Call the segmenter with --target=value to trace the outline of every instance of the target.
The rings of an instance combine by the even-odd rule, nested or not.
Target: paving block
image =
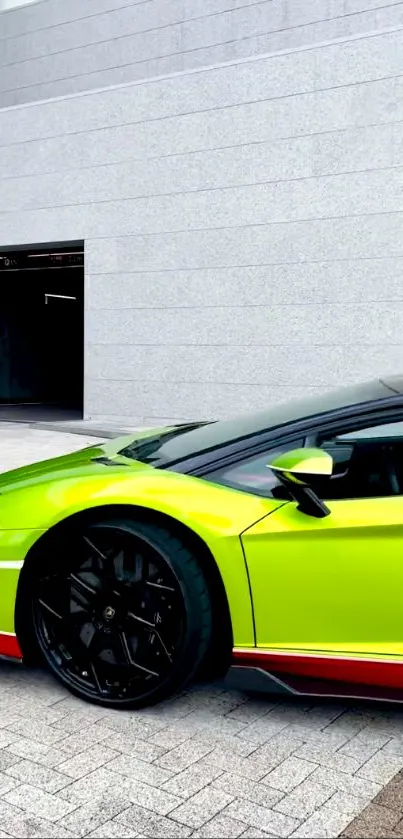
[[[88,834],[88,839],[136,839],[139,835],[135,829],[127,827],[115,821],[109,821],[101,825],[93,831]]]
[[[58,765],[58,771],[63,773],[71,779],[76,780],[109,763],[118,756],[118,752],[107,747],[101,743],[94,746],[85,751],[78,754],[66,760]]]
[[[268,715],[245,726],[239,734],[239,736],[248,740],[255,742],[259,745],[266,743],[272,737],[287,728],[289,724],[287,720],[272,718],[271,714]]]
[[[194,795],[221,775],[221,770],[213,766],[209,766],[202,761],[192,765],[163,784],[161,789],[184,798],[189,798]]]
[[[110,737],[113,731],[105,726],[96,723],[74,734],[67,736],[62,734],[62,738],[57,740],[57,748],[66,753],[66,758],[82,753],[96,744]],[[62,733],[59,730],[59,735]]]
[[[119,776],[110,772],[104,767],[101,767],[91,772],[85,776],[72,782],[58,793],[59,797],[71,803],[76,806],[89,802],[96,797],[100,796],[117,786],[119,782]]]
[[[223,813],[221,813],[214,817],[201,828],[192,833],[192,839],[217,839],[217,837],[225,837],[225,839],[237,839],[237,837],[245,835],[245,824],[231,818]]]
[[[351,819],[351,815],[339,811],[325,804],[324,806],[311,815],[305,822],[290,835],[293,837],[306,837],[306,839],[333,839],[333,837],[337,837],[348,824]]]
[[[265,765],[267,772],[274,768],[287,758],[298,751],[304,745],[302,740],[290,735],[289,730],[285,729],[284,731],[277,734],[272,737],[263,745],[257,747],[254,755],[256,760],[261,761]]]
[[[75,809],[75,805],[67,801],[63,800],[58,796],[50,794],[28,784],[22,784],[4,795],[4,801],[40,818],[46,819],[52,822],[57,821],[70,812]]]
[[[258,806],[248,801],[242,800],[237,800],[228,806],[225,814],[232,818],[243,822],[248,826],[257,828],[276,836],[281,837],[287,837],[295,830],[299,823],[297,819],[285,815],[270,809]]]
[[[64,732],[42,722],[34,719],[23,719],[19,721],[12,723],[9,730],[14,733],[45,745],[53,745],[65,739],[65,735]]]
[[[292,756],[285,760],[275,769],[265,776],[264,781],[271,787],[285,792],[289,792],[297,786],[306,778],[314,772],[317,767],[315,763],[306,761]]]
[[[283,798],[283,792],[270,788],[266,785],[262,784],[240,776],[225,772],[213,782],[213,787],[221,789],[229,794],[241,799],[245,799],[262,807],[271,808],[279,801]]]
[[[141,781],[156,787],[161,786],[172,777],[172,772],[153,763],[148,763],[141,760],[139,758],[128,755],[120,755],[108,763],[108,770],[132,779]]]
[[[216,748],[209,753],[205,758],[205,762],[219,768],[252,780],[261,780],[267,773],[267,768],[263,761],[258,760],[254,754],[248,757],[240,757],[229,750],[225,748]]]
[[[314,782],[309,777],[272,807],[275,810],[301,820],[306,819],[316,810],[332,797],[330,789]]]
[[[163,768],[176,772],[182,771],[202,758],[212,751],[212,746],[205,743],[193,740],[187,740],[187,741],[168,752],[158,759],[158,765]]]
[[[371,757],[357,772],[357,777],[361,777],[374,782],[384,785],[393,778],[402,767],[403,763],[403,759],[397,755],[388,755],[380,751]]]
[[[117,792],[122,791],[127,797],[129,802],[146,808],[160,815],[166,815],[183,803],[183,799],[166,791],[149,785],[137,780],[117,776],[114,772],[110,774],[114,774],[118,781],[113,790]]]
[[[366,806],[367,800],[364,798],[342,791],[338,791],[329,799],[328,803],[329,807],[344,813],[350,814],[352,818],[362,812]]]
[[[372,781],[353,775],[354,776],[324,767],[318,767],[312,777],[313,781],[331,788],[333,792],[342,791],[370,800],[374,798],[381,789],[381,785]]]
[[[82,837],[96,829],[106,822],[112,819],[131,805],[123,793],[110,792],[98,797],[92,801],[84,804],[62,818],[58,824],[65,828],[70,834]]]
[[[71,779],[67,776],[51,768],[43,766],[28,760],[24,759],[6,769],[6,774],[14,778],[50,793],[57,792],[71,783]]]
[[[164,839],[170,837],[173,839],[176,837],[188,837],[192,832],[190,828],[180,824],[178,822],[166,817],[157,815],[139,806],[132,806],[116,817],[116,822],[126,827],[137,831],[138,834],[155,839]]]
[[[196,829],[201,827],[207,822],[224,809],[234,798],[223,791],[210,787],[200,791],[186,802],[170,813],[171,818],[191,828]]]
[[[110,736],[102,740],[102,746],[111,749],[115,754],[119,753],[131,755],[133,757],[137,757],[146,762],[153,762],[163,755],[167,749],[158,745],[151,743],[148,739],[147,741],[118,732],[115,732]],[[173,747],[168,746],[168,749]]]
[[[56,748],[23,738],[19,738],[14,742],[8,745],[1,753],[3,755],[9,754],[16,761],[25,758],[38,764],[52,768],[65,761],[66,757],[65,753]]]

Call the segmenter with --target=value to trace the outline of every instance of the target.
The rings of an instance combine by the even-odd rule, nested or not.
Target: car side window
[[[205,476],[206,480],[235,489],[266,497],[288,498],[288,494],[272,470],[268,467],[268,463],[281,453],[304,446],[304,439],[299,439],[285,445],[275,447],[257,455],[246,457],[230,465],[211,472]]]
[[[324,499],[383,497],[403,494],[403,421],[369,427],[334,436],[322,441],[320,447],[331,454],[334,465],[332,477],[321,484],[320,493]]]

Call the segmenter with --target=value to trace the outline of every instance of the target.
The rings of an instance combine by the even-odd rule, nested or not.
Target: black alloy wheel
[[[206,582],[197,560],[177,538],[164,529],[141,522],[120,520],[99,522],[69,532],[37,565],[31,598],[34,630],[39,647],[46,661],[61,682],[80,697],[106,706],[132,708],[152,704],[168,696],[181,687],[194,675],[210,644],[212,619],[210,598]]]

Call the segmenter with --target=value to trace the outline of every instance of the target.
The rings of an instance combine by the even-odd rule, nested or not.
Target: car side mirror
[[[315,484],[327,477],[331,477],[333,470],[333,460],[330,454],[320,449],[314,448],[300,448],[283,453],[274,459],[268,466],[276,475],[292,496],[298,503],[298,508],[305,514],[320,518],[330,515],[330,510],[319,497],[314,490]]]

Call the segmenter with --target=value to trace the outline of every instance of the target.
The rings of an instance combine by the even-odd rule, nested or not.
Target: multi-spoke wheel
[[[182,686],[195,672],[209,645],[211,633],[211,605],[206,582],[197,560],[180,541],[162,528],[139,522],[109,521],[94,523],[71,531],[55,545],[54,553],[41,558],[36,566],[32,594],[33,625],[40,649],[56,676],[74,692],[82,697],[109,706],[138,707],[158,701]]]

